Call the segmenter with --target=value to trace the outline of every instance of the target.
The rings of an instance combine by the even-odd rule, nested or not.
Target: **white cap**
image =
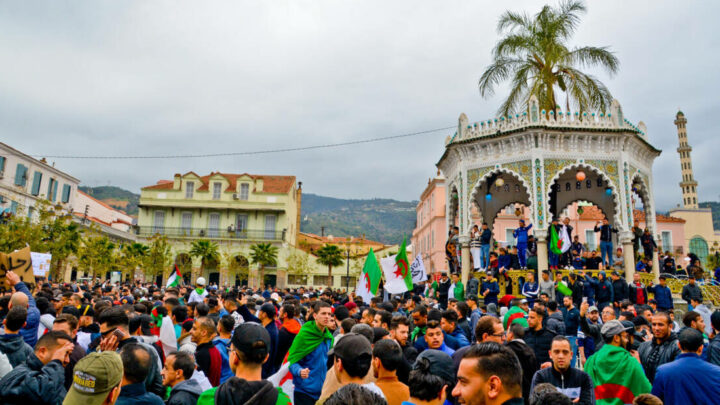
[[[206,281],[204,277],[198,277],[197,281],[196,282],[197,285],[205,286],[206,285]]]

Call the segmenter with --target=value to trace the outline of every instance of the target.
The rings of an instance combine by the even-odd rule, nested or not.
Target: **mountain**
[[[716,231],[720,231],[720,202],[702,202],[697,205],[702,208],[711,208],[713,220],[713,227]]]
[[[343,236],[361,236],[388,244],[401,244],[404,235],[408,237],[408,243],[415,225],[416,214],[415,209],[417,202],[407,202],[388,199],[367,199],[357,200],[326,197],[308,193],[303,194],[301,212],[302,217],[301,226],[301,231],[320,235],[324,230],[324,235]]]
[[[131,192],[115,186],[102,186],[96,187],[80,186],[79,189],[94,198],[102,201],[114,208],[121,210],[127,213],[127,214],[136,216],[138,213],[138,206],[140,195]]]

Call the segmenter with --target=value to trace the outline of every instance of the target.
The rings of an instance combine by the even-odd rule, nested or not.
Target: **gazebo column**
[[[459,237],[459,241],[461,245],[461,278],[463,285],[466,285],[468,279],[470,268],[470,247],[469,243],[470,239],[469,236],[464,235]]]
[[[619,240],[622,245],[624,261],[625,275],[625,279],[629,281],[633,278],[635,271],[635,260],[633,246],[633,233],[628,231],[624,231],[619,234]]]
[[[659,283],[660,268],[659,261],[659,252],[657,249],[653,250],[652,261],[652,266],[654,277],[654,283]],[[662,246],[660,242],[662,241],[655,240],[658,245],[658,246]]]
[[[543,270],[548,270],[548,255],[547,234],[547,230],[534,230],[534,234],[537,244],[537,253],[538,275],[538,280]]]

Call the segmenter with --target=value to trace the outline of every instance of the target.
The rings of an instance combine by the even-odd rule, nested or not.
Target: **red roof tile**
[[[224,191],[227,192],[235,192],[237,189],[237,179],[244,176],[250,177],[254,180],[263,180],[263,191],[254,190],[254,192],[264,193],[283,194],[288,193],[294,185],[296,180],[295,176],[254,175],[245,173],[241,174],[233,174],[216,172],[212,172],[208,175],[204,176],[198,176],[203,184],[195,190],[200,191],[209,191],[209,178],[216,175],[221,175],[228,181],[229,185]],[[141,188],[144,190],[149,190],[172,189],[174,182],[169,180],[160,180],[157,184]],[[188,172],[186,175],[191,173],[197,175],[193,172]]]
[[[684,223],[687,222],[683,219],[679,218],[660,214],[656,214],[656,222],[680,223]],[[639,210],[635,209],[633,213],[635,223],[641,222],[645,222],[645,215],[644,211]]]
[[[102,201],[95,198],[88,194],[81,191],[82,190],[77,190],[78,192],[100,204],[106,208],[120,213],[124,215],[128,215],[127,213],[123,211],[113,207]]]

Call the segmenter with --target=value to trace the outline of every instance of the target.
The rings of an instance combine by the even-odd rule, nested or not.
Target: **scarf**
[[[309,321],[304,324],[294,339],[288,352],[287,361],[291,364],[297,363],[303,358],[312,352],[321,344],[326,340],[330,342],[330,346],[332,347],[333,338],[332,333],[326,328],[322,333],[317,326],[315,321]]]
[[[423,336],[425,335],[426,330],[426,326],[421,328],[416,326],[411,333],[411,341],[415,341],[415,340],[418,335]]]
[[[195,291],[198,295],[202,296],[202,295],[205,291],[205,289],[203,288],[196,288]]]

